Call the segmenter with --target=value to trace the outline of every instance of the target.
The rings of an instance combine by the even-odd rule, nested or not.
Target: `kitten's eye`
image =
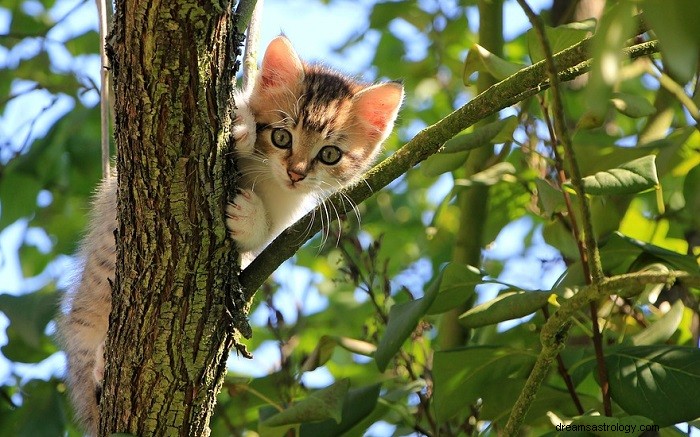
[[[286,149],[291,148],[292,144],[292,134],[288,130],[281,128],[274,128],[271,133],[271,138],[273,145],[279,148]]]
[[[334,146],[324,146],[319,152],[317,156],[319,160],[325,164],[329,165],[333,165],[337,163],[341,158],[343,153],[338,147]]]

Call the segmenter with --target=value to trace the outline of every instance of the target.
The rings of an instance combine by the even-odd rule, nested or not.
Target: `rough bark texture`
[[[117,163],[119,186],[117,244],[117,268],[109,333],[106,345],[107,365],[101,407],[100,435],[122,432],[138,435],[208,436],[208,424],[226,369],[227,356],[242,332],[246,334],[245,305],[225,304],[240,294],[235,249],[227,237],[223,219],[224,203],[235,188],[229,129],[233,115],[232,94],[240,36],[234,32],[235,20],[230,4],[189,1],[149,2],[126,0],[117,2],[113,34],[109,41],[115,88]]]

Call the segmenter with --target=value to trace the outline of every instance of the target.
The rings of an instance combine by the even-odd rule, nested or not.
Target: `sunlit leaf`
[[[632,118],[646,117],[656,112],[655,107],[645,98],[639,95],[623,93],[615,93],[611,101],[613,105],[619,112]]]
[[[292,406],[262,421],[261,425],[267,428],[295,424],[318,421],[328,419],[332,419],[337,423],[341,423],[342,415],[343,403],[348,392],[349,386],[349,380],[342,379],[330,386],[312,393],[307,397],[297,402]]]
[[[44,290],[17,296],[4,294],[0,296],[0,310],[10,319],[10,324],[7,329],[8,343],[2,347],[2,352],[8,359],[21,362],[38,362],[57,350],[45,332],[46,326],[54,316],[58,307],[58,296],[56,292],[45,289]]]
[[[476,127],[472,132],[460,134],[445,143],[443,153],[455,153],[470,150],[488,144],[496,144],[510,140],[514,131],[518,124],[517,117],[510,116],[505,118]]]
[[[586,193],[596,195],[607,195],[632,194],[657,187],[659,183],[655,165],[655,155],[649,155],[621,165],[616,168],[594,174],[583,178],[583,182]]]
[[[700,14],[700,3],[695,0],[675,0],[671,2],[662,0],[644,0],[641,5],[645,12],[644,17],[650,23],[655,35],[659,40],[666,65],[680,81],[684,83],[690,80],[696,72],[700,47],[700,33],[697,28],[696,19]]]
[[[479,305],[467,311],[460,316],[460,322],[463,326],[474,328],[488,325],[523,317],[532,313],[543,307],[549,299],[550,293],[534,291],[520,291],[516,292],[504,292],[494,299]]]
[[[429,177],[436,177],[442,174],[456,170],[464,165],[468,157],[469,152],[461,152],[459,153],[438,153],[431,156],[421,164],[421,170],[423,174]]]
[[[37,208],[37,196],[43,185],[31,175],[18,172],[6,172],[0,180],[0,231],[18,219],[31,216]]]
[[[325,364],[331,357],[334,349],[337,344],[336,340],[329,336],[322,336],[316,347],[307,358],[302,365],[300,371],[303,372],[311,371]]]
[[[627,41],[632,35],[634,27],[635,2],[630,0],[622,0],[614,4],[606,10],[601,19],[600,24],[593,40],[593,54],[590,78],[586,91],[588,97],[586,102],[590,112],[595,117],[602,118],[608,107],[608,101],[611,95],[612,88],[620,79],[620,72],[623,59],[622,49]]]
[[[375,360],[379,370],[383,372],[387,367],[393,357],[416,327],[421,318],[425,315],[438,295],[442,276],[438,276],[441,278],[434,282],[426,291],[423,297],[408,302],[396,304],[391,307],[389,314],[389,320],[385,331],[379,343],[375,356]]]
[[[534,180],[537,187],[538,205],[545,216],[550,217],[556,213],[561,212],[566,210],[566,206],[563,193],[559,189],[554,187],[544,179],[538,179]]]
[[[440,314],[457,307],[472,299],[474,295],[474,287],[483,281],[481,272],[474,267],[465,265],[458,263],[449,263],[440,273],[440,277],[436,280],[439,284],[439,293],[432,304],[428,309],[427,314]]]
[[[635,261],[643,255],[647,256],[647,264],[661,260],[675,268],[695,273],[700,273],[700,269],[696,259],[692,256],[678,253],[628,237],[616,232],[608,237],[604,245],[601,246],[601,256],[605,270],[614,272],[616,274],[627,273]]]
[[[556,27],[556,28],[545,26],[545,32],[551,48],[552,54],[555,54],[578,43],[588,36],[590,32],[594,31],[596,25],[595,20],[591,19],[586,21],[573,23]],[[544,51],[537,35],[534,29],[530,29],[527,33],[527,40],[531,59],[533,63],[539,62],[545,58]]]
[[[75,56],[87,54],[94,54],[99,52],[99,34],[93,30],[92,30],[66,41],[65,46],[71,53],[71,54]]]
[[[680,299],[672,305],[670,310],[654,323],[632,337],[632,343],[636,346],[650,345],[662,343],[668,340],[678,328],[683,316],[684,305]]]
[[[454,184],[456,189],[472,187],[473,186],[492,186],[500,182],[516,182],[517,178],[515,175],[516,171],[515,167],[509,162],[499,162],[488,168],[471,176],[467,179],[457,179]]]
[[[483,389],[493,382],[501,381],[503,385],[509,380],[514,379],[523,381],[535,359],[534,354],[503,347],[479,346],[447,351],[435,352],[433,369],[435,410],[439,420],[445,421],[474,403],[479,398],[489,394]]]
[[[3,434],[20,437],[53,436],[64,435],[65,417],[61,412],[63,408],[60,395],[56,387],[58,381],[45,381],[33,378],[22,387],[23,402],[19,409],[11,413],[8,422],[3,421]]]
[[[369,386],[350,390],[343,401],[342,408],[341,418],[340,422],[330,419],[322,422],[302,424],[300,431],[300,436],[317,437],[332,437],[341,435],[363,421],[367,417],[371,414],[377,405],[381,387],[381,383]]]
[[[481,72],[485,71],[498,80],[502,80],[510,76],[526,66],[507,61],[497,56],[478,44],[473,44],[465,59],[462,77],[465,85],[471,84],[470,76],[475,72]]]
[[[662,427],[695,419],[700,417],[700,403],[695,401],[695,394],[700,392],[700,349],[692,347],[656,345],[652,346],[623,347],[608,351],[605,356],[611,395],[615,402],[631,415],[643,415]]]

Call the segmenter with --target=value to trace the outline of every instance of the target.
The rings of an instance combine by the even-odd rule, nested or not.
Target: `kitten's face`
[[[370,166],[379,151],[381,143],[391,131],[403,95],[402,86],[392,83],[367,87],[339,74],[320,67],[303,65],[285,38],[279,37],[269,45],[264,58],[262,69],[249,103],[258,125],[256,155],[265,158],[255,160],[257,166],[266,166],[273,179],[281,188],[291,190],[332,192],[352,183]]]

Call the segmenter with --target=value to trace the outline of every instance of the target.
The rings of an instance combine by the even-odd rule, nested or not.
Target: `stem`
[[[564,381],[568,391],[576,407],[578,414],[581,415],[585,412],[579,397],[576,391],[575,386],[561,355],[557,353],[556,357],[558,369],[560,375]],[[545,322],[550,317],[548,307],[545,305],[542,309],[545,318]]]
[[[517,0],[533,26],[544,52],[548,76],[550,81],[553,107],[554,111],[554,129],[557,139],[553,143],[555,150],[561,147],[564,152],[558,151],[559,155],[563,157],[568,165],[571,175],[571,182],[579,199],[578,205],[581,216],[581,229],[573,225],[577,238],[582,264],[587,267],[585,271],[587,284],[599,284],[604,277],[600,255],[593,229],[590,209],[583,185],[582,179],[573,148],[570,134],[567,128],[557,68],[553,59],[553,53],[542,22],[539,16],[531,9],[526,0]],[[590,302],[590,308],[593,332],[593,341],[605,414],[612,417],[612,411],[606,365],[604,358],[602,334],[598,325],[597,314],[597,306],[596,302]]]
[[[440,150],[443,143],[479,120],[540,92],[548,88],[548,82],[543,78],[545,71],[545,61],[541,61],[523,69],[480,94],[466,104],[433,125],[423,130],[391,156],[374,167],[355,185],[335,194],[326,200],[342,214],[350,209],[347,199],[355,203],[360,203],[422,161]],[[243,287],[245,298],[249,301],[263,282],[284,261],[289,258],[322,227],[320,210],[311,212],[280,234],[240,275],[240,282]],[[590,45],[590,38],[585,40],[555,55],[554,61],[561,71],[561,80],[569,80],[588,71],[590,67],[588,56]],[[633,58],[647,55],[658,51],[658,44],[653,41],[632,46],[624,50],[625,54]]]
[[[509,436],[517,435],[519,429],[530,406],[556,355],[564,345],[571,318],[587,304],[598,299],[615,294],[624,298],[633,296],[640,293],[645,285],[652,284],[662,284],[673,285],[677,280],[681,280],[684,285],[692,287],[700,286],[700,275],[693,275],[683,271],[670,271],[665,273],[653,272],[634,272],[603,279],[600,283],[587,285],[577,290],[573,297],[565,301],[553,315],[544,324],[541,331],[541,336],[542,349],[533,369],[528,378],[525,385],[513,407],[512,411],[504,430],[504,435]]]

